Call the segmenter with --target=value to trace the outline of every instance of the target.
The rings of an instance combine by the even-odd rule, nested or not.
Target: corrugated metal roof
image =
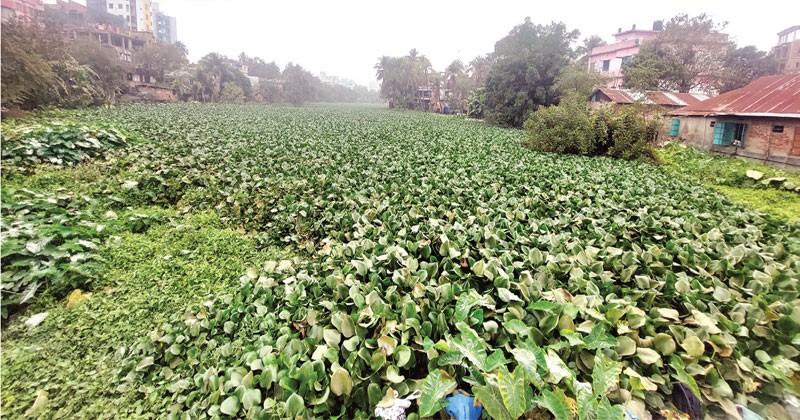
[[[640,101],[646,104],[653,104],[668,107],[682,107],[698,103],[709,98],[709,95],[689,93],[680,93],[656,91],[648,91],[644,93],[628,89],[616,89],[603,87],[596,89],[611,99],[612,102],[618,104],[631,104]]]
[[[800,74],[788,74],[762,77],[739,89],[734,90],[672,112],[673,115],[731,115],[754,116],[784,116],[793,118],[800,114]]]

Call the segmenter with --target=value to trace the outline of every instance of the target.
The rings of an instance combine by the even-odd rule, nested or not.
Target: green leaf
[[[303,416],[305,412],[305,406],[303,398],[294,392],[286,401],[286,412],[289,417],[294,418],[299,416]]]
[[[691,357],[696,358],[702,355],[705,350],[705,346],[699,338],[695,336],[690,336],[685,339],[680,345],[686,350],[687,354]]]
[[[473,393],[480,402],[490,417],[496,420],[514,420],[515,418],[510,415],[503,402],[500,391],[497,387],[489,385],[484,386],[472,386]]]
[[[230,416],[234,416],[239,412],[240,402],[237,396],[231,395],[223,401],[220,407],[220,411],[224,414]]]
[[[676,349],[676,345],[674,339],[670,336],[664,333],[660,333],[653,337],[653,346],[659,351],[662,356],[668,356],[674,353]]]
[[[519,365],[523,370],[528,380],[539,388],[543,382],[541,370],[543,372],[546,362],[544,351],[537,347],[535,347],[535,351],[521,348],[515,348],[510,350]]]
[[[411,360],[412,352],[410,348],[404,345],[400,345],[395,349],[394,356],[398,367],[404,367]]]
[[[605,329],[602,325],[598,324],[594,326],[589,334],[583,338],[587,350],[592,350],[608,348],[612,348],[618,345],[618,340],[606,333]]]
[[[518,319],[513,319],[503,323],[503,327],[508,330],[517,335],[525,336],[528,334],[530,327],[525,324],[525,323]]]
[[[661,360],[661,356],[655,350],[648,348],[643,348],[641,347],[637,349],[637,355],[640,361],[645,364],[653,364]]]
[[[475,290],[470,290],[470,291],[459,296],[455,306],[454,319],[457,322],[462,322],[466,320],[469,313],[472,307],[480,303],[483,299]]]
[[[597,352],[594,359],[594,366],[592,372],[592,381],[593,391],[595,395],[604,395],[616,387],[619,381],[619,376],[622,372],[622,365],[604,356],[601,352]]]
[[[619,406],[611,404],[609,400],[604,396],[600,401],[597,408],[597,413],[596,418],[598,419],[621,420],[626,417],[623,408]]]
[[[500,369],[497,375],[497,383],[502,399],[504,405],[508,413],[512,418],[516,418],[520,416],[525,412],[527,405],[525,387],[525,375],[521,368],[516,368],[512,374],[503,365]]]
[[[253,406],[257,406],[261,403],[262,399],[261,392],[259,389],[248,389],[243,392],[242,398],[242,404],[245,411],[249,411]]]
[[[337,396],[346,395],[350,395],[353,385],[352,380],[350,374],[346,370],[339,368],[334,373],[331,377],[330,382],[330,387],[332,392]]]
[[[541,395],[534,397],[534,403],[539,406],[546,409],[558,420],[570,420],[573,418],[569,403],[563,391],[559,388],[554,388],[554,390],[543,389]]]
[[[460,338],[452,338],[453,346],[459,351],[469,360],[473,363],[475,367],[481,370],[485,369],[487,355],[486,352],[487,344],[482,340],[474,330],[463,323],[459,323],[457,326],[461,332]]]
[[[449,394],[455,388],[456,382],[445,372],[440,370],[436,370],[428,374],[424,382],[419,400],[420,408],[419,415],[422,417],[430,417],[446,406],[445,396]]]

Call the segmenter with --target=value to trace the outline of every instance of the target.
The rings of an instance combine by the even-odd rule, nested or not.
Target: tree
[[[62,39],[57,32],[48,31],[38,25],[29,25],[13,20],[2,23],[2,36],[0,40],[2,44],[2,59],[0,63],[2,67],[1,89],[2,105],[30,109],[46,105],[48,100],[59,100],[58,95],[52,88],[63,83],[54,68],[55,64],[67,59],[66,49]]]
[[[720,94],[722,93],[743,87],[756,78],[776,73],[776,63],[773,57],[765,52],[759,50],[754,46],[747,46],[742,48],[730,48],[725,59],[725,69],[724,78],[719,87]]]
[[[539,106],[557,103],[559,94],[554,89],[555,80],[573,58],[574,52],[569,46],[579,35],[579,31],[568,31],[563,23],[552,23],[546,26],[533,24],[527,17],[523,24],[518,25],[505,37],[496,43],[494,53],[497,61],[490,70],[486,80],[485,91],[486,97],[484,110],[488,120],[504,125],[521,126],[527,114]]]
[[[265,79],[277,79],[280,77],[281,73],[280,69],[274,61],[267,63],[262,58],[256,57],[249,57],[243,51],[239,56],[239,61],[248,67],[248,75]]]
[[[231,82],[226,82],[223,86],[220,96],[220,101],[224,102],[239,103],[244,101],[245,97],[244,92],[240,86],[235,83]]]
[[[577,62],[564,70],[557,78],[554,86],[555,90],[561,98],[573,92],[578,94],[580,97],[587,98],[597,87],[604,86],[607,81],[607,77],[597,71],[591,70],[587,70],[585,65]]]
[[[482,55],[474,58],[469,64],[467,71],[473,82],[477,85],[483,85],[493,62],[493,59],[491,55]]]
[[[575,51],[577,57],[579,57],[578,62],[586,66],[588,63],[589,56],[594,48],[607,45],[606,41],[605,41],[600,37],[596,35],[591,36],[583,40],[583,44],[577,47]]]
[[[158,43],[151,43],[135,53],[134,59],[137,65],[143,68],[154,71],[158,76],[158,82],[165,82],[165,73],[171,71],[178,70],[187,64],[187,60],[180,48],[174,45]]]
[[[228,63],[227,58],[217,53],[210,53],[203,57],[198,63],[194,78],[199,84],[200,88],[196,93],[196,99],[203,101],[216,101],[220,100],[223,86],[226,82],[231,82],[239,86],[242,90],[245,97],[248,98],[251,96],[251,86],[250,81],[239,69]]]
[[[698,90],[707,91],[717,91],[722,84],[727,53],[732,44],[726,35],[719,32],[725,27],[726,23],[717,23],[705,14],[693,17],[683,14],[672,18],[665,26],[664,30],[656,39],[645,42],[639,52],[630,63],[623,66],[624,81],[626,86],[643,90],[654,89],[687,92]]]
[[[312,87],[314,76],[299,65],[295,65],[288,63],[282,74],[284,99],[295,105],[300,105],[312,99],[315,93]]]
[[[126,78],[126,74],[133,68],[130,64],[120,60],[118,54],[114,48],[110,46],[106,46],[90,40],[83,40],[81,41],[76,41],[69,45],[69,53],[78,63],[89,66],[97,75],[103,92],[107,103],[114,103],[117,96],[125,91],[127,87]]]

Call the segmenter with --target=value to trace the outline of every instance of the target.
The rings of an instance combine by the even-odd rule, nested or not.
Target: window
[[[710,123],[710,127],[715,127],[715,121],[711,121]]]
[[[607,72],[609,71],[610,67],[610,60],[603,60],[602,69],[602,71]]]
[[[112,3],[108,3],[108,7],[109,9],[113,9],[113,5]]]
[[[718,122],[715,127],[713,141],[713,145],[744,147],[744,143],[747,125],[746,124],[729,122]]]
[[[626,56],[622,58],[622,63],[625,64],[626,64],[632,61],[633,57],[634,56]]]
[[[123,8],[123,4],[119,3],[121,4],[118,4],[118,9],[122,9]]]
[[[129,12],[130,8],[129,4],[126,4],[125,6],[127,12],[128,10]]]
[[[676,118],[672,119],[671,123],[670,136],[673,137],[677,137],[679,133],[680,124],[680,120]]]
[[[772,128],[772,132],[777,133],[783,133],[784,131],[784,126],[782,125],[773,125]]]

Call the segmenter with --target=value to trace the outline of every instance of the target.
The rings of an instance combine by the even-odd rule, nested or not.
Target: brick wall
[[[781,165],[800,167],[800,119],[794,118],[744,118],[722,117],[679,117],[680,123],[678,138],[682,139],[690,143],[716,152],[745,157],[774,163]],[[744,142],[744,147],[724,146],[713,146],[714,127],[710,124],[717,121],[747,124]],[[773,128],[778,125],[783,126],[783,132],[774,132]],[[665,123],[665,133],[669,134],[670,118]]]

